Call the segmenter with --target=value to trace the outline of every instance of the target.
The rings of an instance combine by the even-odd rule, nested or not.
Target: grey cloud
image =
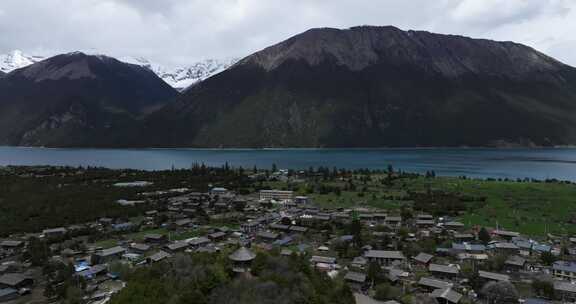
[[[94,50],[114,56],[142,56],[167,65],[185,64],[202,58],[241,57],[313,27],[331,27],[344,28],[357,25],[394,25],[404,29],[416,29],[502,40],[512,40],[528,44],[574,65],[572,33],[576,28],[575,1],[568,0],[289,0],[41,0],[1,0],[0,5],[0,52],[18,49],[33,53],[54,53],[78,50]]]

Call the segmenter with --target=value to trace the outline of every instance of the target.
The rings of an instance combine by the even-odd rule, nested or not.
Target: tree
[[[489,233],[488,232],[485,227],[482,227],[479,232],[478,235],[479,240],[485,245],[486,245],[491,241],[491,237]]]
[[[548,266],[552,265],[555,262],[556,258],[551,254],[553,253],[547,252],[543,252],[540,257],[541,260],[543,264]]]
[[[503,281],[501,282],[490,282],[484,285],[481,291],[481,295],[486,298],[487,304],[505,304],[518,303],[519,296],[517,291],[515,287],[512,283]]]
[[[373,285],[377,282],[379,281],[381,273],[381,269],[380,265],[376,262],[372,261],[368,263],[367,272],[367,278],[371,283]]]
[[[381,283],[383,284],[378,284],[375,289],[375,292],[374,297],[376,300],[383,301],[390,299],[391,293],[391,287],[390,285],[386,283]]]
[[[540,296],[550,299],[554,299],[554,287],[552,281],[542,280],[535,279],[532,284],[532,287],[535,293]]]

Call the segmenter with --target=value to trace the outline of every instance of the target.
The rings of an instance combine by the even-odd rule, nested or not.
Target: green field
[[[364,183],[357,182],[355,191],[341,191],[339,195],[333,192],[321,194],[316,192],[312,193],[303,190],[311,188],[309,184],[294,186],[299,194],[310,196],[317,205],[324,208],[346,208],[362,206],[379,208],[393,211],[404,205],[411,206],[412,202],[406,199],[406,194],[410,191],[417,191],[424,192],[429,190],[445,192],[475,197],[484,197],[486,201],[485,205],[472,203],[467,206],[466,212],[458,217],[460,221],[469,226],[478,225],[492,227],[499,225],[503,229],[515,231],[530,235],[541,236],[547,233],[560,234],[576,234],[576,225],[569,222],[573,217],[576,224],[576,185],[561,183],[547,183],[500,181],[490,181],[442,177],[432,178],[403,178],[394,180],[391,185],[384,185],[378,180],[382,177],[372,176],[371,181]],[[344,182],[318,182],[329,186],[344,187]]]

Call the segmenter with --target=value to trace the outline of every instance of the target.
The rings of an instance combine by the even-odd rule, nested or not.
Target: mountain
[[[147,114],[161,107],[177,95],[177,92],[160,79],[151,71],[136,65],[127,64],[106,56],[93,56],[76,52],[55,56],[14,71],[0,79],[0,144],[9,145],[60,146],[113,146],[126,144],[121,138],[122,134],[128,132]]]
[[[38,56],[32,56],[24,54],[21,50],[15,50],[7,54],[0,54],[0,72],[8,73],[12,71],[32,64],[40,61],[44,59],[44,57]]]
[[[209,59],[193,63],[193,64],[183,67],[179,67],[170,69],[158,64],[153,63],[144,58],[138,57],[123,57],[120,60],[125,62],[142,66],[151,70],[167,83],[177,90],[182,91],[194,84],[204,80],[214,75],[223,71],[238,61],[238,59],[227,59],[223,60]]]
[[[147,59],[140,57],[130,57],[128,56],[118,59],[123,62],[141,66],[151,70],[172,87],[180,91],[184,90],[190,86],[223,71],[238,61],[238,59],[208,59],[196,62],[182,67],[170,68],[152,62]],[[45,59],[43,56],[34,56],[26,54],[19,50],[15,50],[7,54],[0,54],[0,72],[8,73],[16,69],[22,68]]]
[[[208,79],[184,92],[177,100],[149,117],[145,123],[146,145],[163,146],[226,147],[379,147],[424,146],[506,146],[511,145],[534,146],[576,144],[576,70],[527,46],[511,42],[502,42],[417,31],[403,31],[394,27],[361,26],[343,30],[328,28],[312,29],[244,58],[227,70]]]

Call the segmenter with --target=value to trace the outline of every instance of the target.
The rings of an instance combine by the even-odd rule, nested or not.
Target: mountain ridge
[[[343,30],[322,28],[309,30],[244,58],[232,67],[192,88],[147,120],[146,129],[154,140],[148,144],[154,146],[233,147],[353,147],[456,146],[519,145],[546,146],[576,143],[576,124],[572,116],[576,111],[576,70],[529,47],[519,44],[416,31],[403,31],[393,27],[374,27],[364,26]]]

